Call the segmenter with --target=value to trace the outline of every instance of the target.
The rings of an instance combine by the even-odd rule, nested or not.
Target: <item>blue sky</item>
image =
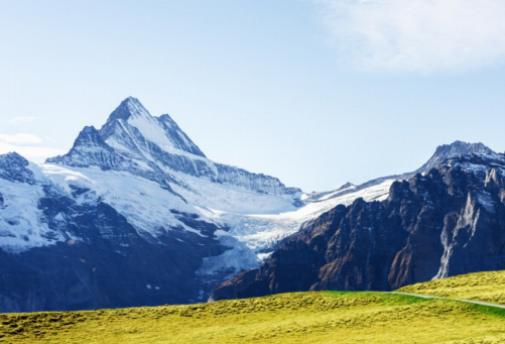
[[[130,95],[139,98],[153,114],[169,113],[211,159],[278,176],[287,184],[301,187],[307,191],[332,189],[348,181],[362,182],[374,177],[413,170],[429,157],[437,145],[457,140],[480,141],[498,151],[505,151],[505,22],[501,17],[505,10],[505,2],[498,0],[412,0],[408,2],[401,0],[155,1],[0,1],[0,76],[0,151],[17,150],[34,160],[68,150],[80,129],[89,124],[100,126],[122,99]]]

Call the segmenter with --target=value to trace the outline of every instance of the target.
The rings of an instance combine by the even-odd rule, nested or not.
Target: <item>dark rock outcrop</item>
[[[35,183],[34,179],[34,175],[32,171],[28,168],[29,162],[24,158],[18,154],[16,152],[0,155],[0,178],[13,182],[17,182],[31,184]]]
[[[406,181],[397,181],[392,185],[387,200],[368,203],[359,198],[350,207],[338,206],[305,226],[300,232],[284,240],[260,268],[242,273],[218,287],[213,294],[214,299],[249,297],[281,292],[328,289],[351,290],[392,290],[411,283],[477,271],[504,269],[505,265],[505,165],[502,159],[491,159],[471,154],[463,157],[450,157],[424,175],[418,174]]]

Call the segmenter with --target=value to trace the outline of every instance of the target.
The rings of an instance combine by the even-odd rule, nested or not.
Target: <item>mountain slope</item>
[[[281,242],[272,255],[260,268],[242,273],[219,287],[214,293],[214,298],[247,297],[279,292],[327,289],[360,290],[392,290],[407,284],[476,271],[505,269],[505,166],[505,156],[495,153],[490,155],[479,146],[467,144],[465,150],[457,155],[449,155],[427,173],[418,173],[406,181],[394,181],[386,200],[369,202],[357,198],[350,206],[340,205],[308,224],[299,232]],[[432,160],[438,159],[439,149]]]
[[[3,225],[0,231],[0,308],[8,311],[72,309],[195,302],[206,298],[211,287],[236,269],[256,266],[258,262],[255,252],[230,234],[230,226],[218,217],[224,213],[237,217],[250,213],[269,213],[294,209],[300,204],[301,190],[286,187],[276,178],[213,162],[199,149],[168,115],[153,117],[135,98],[127,98],[112,113],[102,128],[84,127],[68,153],[39,166],[30,163],[17,154],[0,155],[0,221]],[[210,275],[203,268],[209,258],[225,254],[231,256],[222,267],[211,269]]]
[[[455,277],[439,279],[428,282],[411,285],[401,288],[400,292],[421,294],[458,299],[463,299],[486,302],[505,305],[505,293],[503,289],[505,282],[505,271],[493,271],[489,272],[484,272],[460,275]]]

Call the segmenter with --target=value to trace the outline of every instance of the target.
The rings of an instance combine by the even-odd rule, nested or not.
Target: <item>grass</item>
[[[505,305],[505,271],[496,271],[492,272],[486,272],[469,274],[443,279],[436,280],[429,282],[416,284],[402,288],[400,291],[410,293],[423,294],[462,299],[468,299],[500,304]]]
[[[0,314],[0,343],[7,343],[222,343],[420,343],[505,343],[505,316],[501,313],[490,312],[486,308],[446,300],[427,300],[395,294],[366,292],[309,292],[286,294],[251,299],[226,301],[205,304],[75,312],[61,312],[18,314]]]

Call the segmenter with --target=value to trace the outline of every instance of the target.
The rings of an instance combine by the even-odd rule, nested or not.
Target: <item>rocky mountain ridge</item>
[[[261,267],[240,274],[218,287],[213,294],[215,299],[264,295],[279,292],[328,289],[351,290],[392,290],[407,284],[476,271],[505,269],[505,155],[494,152],[480,144],[470,144],[456,142],[439,148],[429,162],[410,178],[393,182],[386,200],[367,202],[358,197],[350,206],[339,205],[309,223],[299,232],[283,240]]]

